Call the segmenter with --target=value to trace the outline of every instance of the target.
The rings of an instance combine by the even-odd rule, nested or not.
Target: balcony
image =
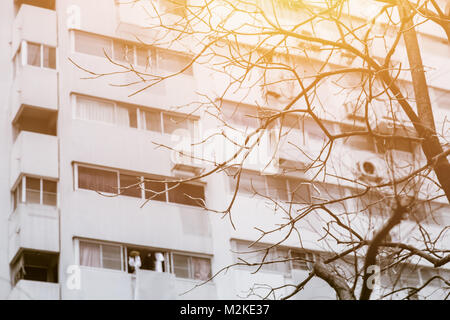
[[[37,281],[27,280],[20,280],[12,290],[8,298],[8,299],[13,300],[59,300],[59,283],[53,283]]]
[[[48,45],[53,47],[57,46],[57,28],[56,11],[26,4],[22,4],[14,21],[13,27],[12,44],[13,53],[14,55],[23,40]]]
[[[9,219],[9,226],[8,230],[9,246],[8,257],[10,262],[16,256],[18,251],[23,248],[52,252],[59,252],[59,233],[58,212],[57,207],[45,205],[20,203]]]
[[[35,106],[48,111],[56,111],[58,108],[58,89],[57,73],[55,70],[26,65],[20,67],[14,82],[14,93],[11,114],[11,120],[14,121],[18,118],[25,105]]]
[[[11,168],[10,185],[13,186],[21,174],[26,174],[56,179],[58,178],[58,144],[57,137],[49,135],[25,131],[21,131],[14,144],[11,156]]]
[[[96,268],[80,267],[81,275],[80,290],[67,290],[63,299],[102,299],[113,300],[117,299],[124,300],[146,300],[150,299],[154,300],[163,299],[167,300],[178,299],[213,299],[217,297],[216,289],[214,284],[207,284],[196,289],[185,295],[181,294],[193,288],[198,281],[176,278],[172,273],[167,273],[144,270],[139,270],[137,275],[130,274],[122,271],[111,270]]]

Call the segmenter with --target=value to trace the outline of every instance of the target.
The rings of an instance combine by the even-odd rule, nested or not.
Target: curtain
[[[209,259],[199,258],[192,257],[192,260],[194,268],[194,279],[203,280],[208,280],[211,275],[211,268],[210,261]]]
[[[112,171],[108,171],[78,166],[78,187],[82,189],[94,190],[102,192],[117,193],[117,173]]]
[[[98,244],[88,243],[84,242],[80,242],[80,265],[92,267],[99,267],[101,266],[100,261],[100,245]]]
[[[117,124],[121,126],[130,127],[130,118],[129,109],[126,107],[121,106],[117,106],[116,109],[117,120]]]
[[[84,120],[90,120],[99,121],[107,123],[114,123],[114,105],[111,103],[105,102],[84,97],[77,97],[76,118]]]
[[[36,66],[40,67],[41,64],[40,59],[41,59],[40,54],[40,46],[41,45],[28,42],[27,45],[27,64],[29,65]]]

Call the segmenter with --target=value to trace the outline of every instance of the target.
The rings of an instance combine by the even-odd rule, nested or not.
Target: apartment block
[[[191,144],[212,133],[222,131],[234,138],[260,125],[260,104],[280,105],[291,98],[293,88],[268,85],[263,89],[255,85],[244,94],[237,90],[226,96],[217,95],[228,123],[241,130],[224,128],[218,117],[191,104],[224,89],[228,82],[224,75],[209,70],[206,64],[189,65],[193,54],[189,47],[152,45],[159,34],[146,28],[145,0],[133,4],[112,0],[9,0],[0,2],[0,67],[0,207],[0,299],[233,299],[249,297],[248,290],[256,284],[266,284],[273,287],[287,286],[275,296],[288,295],[293,287],[307,277],[316,256],[327,253],[315,228],[315,218],[299,222],[302,242],[293,236],[271,251],[267,259],[286,259],[279,263],[265,265],[254,274],[256,267],[243,266],[239,257],[254,263],[265,257],[263,251],[242,255],[235,252],[252,251],[277,242],[285,233],[274,234],[249,250],[249,245],[259,238],[259,229],[268,229],[284,221],[267,199],[271,197],[287,202],[311,203],[328,193],[330,197],[348,195],[355,191],[354,186],[330,181],[312,186],[303,182],[314,175],[301,170],[309,160],[291,142],[299,143],[313,154],[323,148],[326,136],[313,125],[313,119],[286,118],[282,125],[286,133],[280,144],[279,162],[274,168],[271,163],[272,138],[266,135],[250,157],[239,182],[239,194],[233,195],[237,182],[231,169],[189,181],[228,155],[229,141],[220,136],[213,144],[202,146]],[[381,155],[389,149],[400,159],[397,164],[423,161],[418,145],[401,139],[388,141],[355,136],[338,143],[335,159],[347,165],[340,167],[345,177],[355,173],[370,182],[389,175]],[[429,83],[438,126],[445,131],[445,119],[450,116],[450,82],[448,76],[449,47],[441,33],[425,24],[419,34],[425,55],[431,55]],[[321,89],[322,102],[343,109],[338,118],[320,114],[330,132],[352,131],[364,117],[363,110],[354,110],[351,102],[340,100],[335,88],[328,86]],[[449,225],[450,208],[442,197],[417,210],[417,215],[402,222],[402,228],[413,228],[414,218],[431,210],[434,218],[426,224],[437,233],[443,225]],[[314,278],[294,299],[336,299],[336,294],[322,279]],[[183,69],[181,73],[144,90],[138,75],[124,71],[117,64],[133,65],[143,72],[167,75]],[[425,264],[407,273],[402,282],[416,286],[438,271]],[[156,0],[154,4],[175,18],[183,17],[183,7],[166,0]],[[336,205],[336,210],[360,211],[369,195]],[[382,201],[365,210],[381,219],[389,206]],[[232,221],[221,213],[235,196]],[[329,63],[351,65],[352,56],[339,56]],[[324,53],[304,42],[319,64]],[[407,56],[396,52],[394,60],[407,63]],[[403,80],[405,90],[412,90],[410,80],[406,75]],[[226,267],[238,263],[205,283],[210,277]],[[386,114],[384,120],[388,131],[392,115]],[[304,66],[305,74],[316,67],[312,63]],[[181,178],[189,180],[183,183],[169,182]],[[90,71],[110,75],[100,78]],[[195,160],[197,153],[209,161]],[[286,175],[273,174],[282,167]],[[441,273],[448,278],[450,270],[445,269]],[[255,190],[268,198],[254,196]]]

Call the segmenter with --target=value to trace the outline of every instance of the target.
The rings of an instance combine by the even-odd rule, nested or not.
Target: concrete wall
[[[11,156],[11,165],[10,188],[14,185],[21,174],[26,174],[48,178],[57,179],[59,175],[58,172],[59,167],[58,162],[58,137],[30,132],[21,131],[14,144]]]
[[[21,248],[40,250],[44,251],[59,252],[59,231],[58,220],[59,216],[58,209],[54,207],[34,204],[19,204],[16,210],[11,215],[9,219],[9,240],[8,238],[9,248],[8,261],[11,262]]]
[[[13,300],[57,300],[60,298],[59,293],[59,283],[52,283],[36,281],[26,280],[20,280],[15,286],[8,297],[8,299]]]

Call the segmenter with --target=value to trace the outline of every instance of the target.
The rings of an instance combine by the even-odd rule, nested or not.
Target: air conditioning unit
[[[356,171],[358,175],[358,179],[361,179],[370,182],[378,183],[382,181],[383,179],[383,175],[382,177],[381,171],[376,161],[372,159],[367,159],[359,161],[356,164]]]

